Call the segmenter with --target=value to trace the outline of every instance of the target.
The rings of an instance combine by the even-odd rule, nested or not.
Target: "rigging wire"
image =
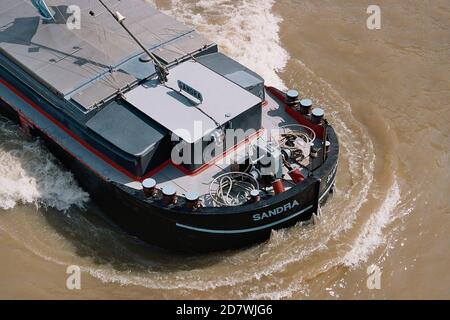
[[[114,13],[105,3],[104,0],[98,0],[105,8],[115,19],[121,26],[133,39],[144,51],[149,57],[153,60],[158,77],[161,83],[167,82],[167,77],[169,73],[168,69],[163,65],[161,63],[146,47],[128,28],[124,23],[125,18],[118,12]]]

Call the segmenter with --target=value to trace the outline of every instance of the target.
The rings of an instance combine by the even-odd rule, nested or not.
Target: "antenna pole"
[[[115,19],[122,27],[132,38],[144,51],[153,61],[155,64],[155,68],[159,79],[161,83],[167,83],[167,77],[169,73],[166,67],[161,64],[154,54],[151,53],[145,46],[127,27],[124,23],[125,17],[121,15],[118,11],[114,13],[105,3],[103,0],[98,0],[105,8]]]

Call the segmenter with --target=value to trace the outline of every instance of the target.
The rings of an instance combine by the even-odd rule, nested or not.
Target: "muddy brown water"
[[[381,9],[381,30],[369,30],[366,26],[368,1],[350,0],[337,1],[311,0],[192,0],[155,1],[162,10],[191,25],[219,44],[224,51],[263,75],[269,84],[287,88],[298,88],[303,96],[312,98],[317,105],[323,106],[339,135],[342,151],[335,194],[323,209],[322,219],[317,225],[274,232],[269,242],[248,249],[199,257],[178,257],[136,242],[110,226],[75,181],[38,142],[25,141],[16,127],[3,119],[0,123],[0,298],[83,299],[224,298],[289,299],[450,298],[450,196],[449,125],[450,119],[450,3],[444,0],[376,1]],[[69,291],[66,286],[66,267],[77,264],[81,269],[81,290]],[[374,280],[378,269],[380,282]]]

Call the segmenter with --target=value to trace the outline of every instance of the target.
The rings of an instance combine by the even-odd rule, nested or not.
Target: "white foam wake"
[[[357,266],[362,262],[365,262],[374,251],[378,247],[385,242],[385,236],[383,232],[384,228],[392,222],[395,218],[395,211],[400,202],[400,189],[397,180],[395,180],[391,187],[387,192],[387,196],[384,200],[379,209],[371,215],[367,222],[364,225],[361,231],[348,252],[345,255],[342,260],[342,263],[347,266],[353,268]]]
[[[192,25],[209,39],[218,43],[223,51],[260,75],[265,79],[266,83],[283,89],[285,85],[277,73],[283,70],[289,60],[289,54],[280,44],[279,32],[282,19],[273,13],[274,0],[261,1],[257,0],[239,0],[235,1],[223,0],[202,0],[193,2],[182,0],[171,0],[171,9],[164,11],[187,24]]]
[[[13,208],[19,204],[33,204],[38,207],[42,206],[47,207],[52,207],[62,211],[68,210],[73,205],[83,208],[89,197],[77,184],[73,177],[69,172],[62,170],[50,153],[43,149],[38,141],[28,142],[25,137],[21,135],[19,128],[3,118],[0,118],[0,208],[5,210]]]

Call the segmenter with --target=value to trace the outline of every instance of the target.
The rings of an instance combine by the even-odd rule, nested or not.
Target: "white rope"
[[[241,172],[229,172],[221,175],[214,179],[210,186],[210,195],[215,204],[219,206],[237,206],[245,204],[250,198],[250,194],[252,190],[259,189],[259,183],[252,175]]]
[[[315,132],[311,128],[301,125],[287,125],[289,126],[280,127],[282,131],[280,135],[278,145],[279,143],[280,148],[290,150],[292,154],[296,159],[300,157],[308,158],[310,154],[310,149],[314,142],[316,138]]]

